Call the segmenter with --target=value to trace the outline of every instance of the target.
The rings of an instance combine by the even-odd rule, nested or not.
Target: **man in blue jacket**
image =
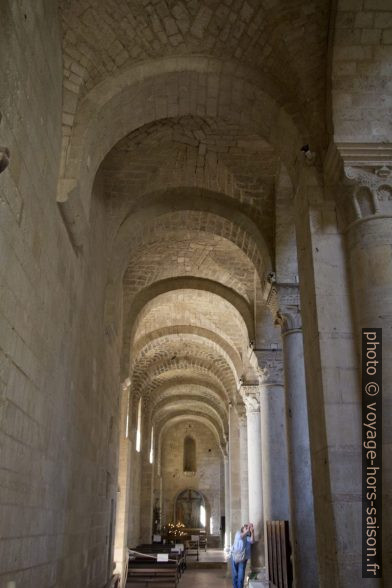
[[[254,541],[254,527],[252,523],[247,523],[241,527],[240,531],[236,532],[233,545],[231,549],[231,564],[233,588],[243,588],[247,561],[250,557],[251,553],[251,545]]]

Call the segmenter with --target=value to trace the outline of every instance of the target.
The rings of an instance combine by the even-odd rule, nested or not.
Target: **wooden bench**
[[[135,554],[130,550],[130,555],[128,563],[127,583],[158,583],[173,584],[176,588],[179,577],[179,564],[177,558],[169,558],[167,562],[158,562],[157,559],[156,554],[143,554],[139,553]]]
[[[167,545],[147,544],[141,544],[136,547],[135,551],[145,554],[150,554],[167,553],[170,559],[176,559],[178,564],[179,576],[183,574],[186,568],[186,553],[185,549],[178,552],[174,550],[174,546]]]
[[[205,552],[207,549],[207,534],[205,533],[200,533],[199,538],[199,545],[200,549],[204,549]]]
[[[291,547],[289,537],[289,525],[288,521],[266,521],[268,559],[268,570],[269,580],[273,588],[291,588],[293,583],[293,578],[291,558]]]
[[[196,560],[199,561],[199,539],[195,540],[193,539],[185,542],[185,546],[186,552],[187,557],[192,556],[196,556]]]

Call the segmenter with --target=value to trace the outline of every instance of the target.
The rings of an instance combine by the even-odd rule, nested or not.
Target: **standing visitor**
[[[240,530],[236,532],[233,544],[231,550],[231,564],[233,588],[243,588],[246,565],[251,553],[251,545],[254,541],[254,527],[252,523],[247,523],[242,526]]]

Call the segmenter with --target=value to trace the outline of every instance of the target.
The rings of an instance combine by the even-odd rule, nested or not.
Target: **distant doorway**
[[[187,489],[179,494],[176,501],[175,510],[176,522],[180,522],[184,524],[186,528],[198,528],[205,527],[205,503],[204,498],[201,493],[191,489]]]

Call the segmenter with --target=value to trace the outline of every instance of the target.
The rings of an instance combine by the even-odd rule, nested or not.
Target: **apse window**
[[[151,431],[151,436],[149,460],[150,464],[153,464],[154,458],[154,429],[152,426]]]
[[[184,440],[183,461],[183,469],[184,473],[196,473],[196,443],[194,439],[190,436],[186,436]]]
[[[200,508],[200,520],[201,526],[205,528],[206,524],[206,511],[204,505],[201,505]]]
[[[137,421],[136,442],[136,451],[139,452],[141,451],[141,417],[142,401],[141,397],[140,397],[138,405]]]

